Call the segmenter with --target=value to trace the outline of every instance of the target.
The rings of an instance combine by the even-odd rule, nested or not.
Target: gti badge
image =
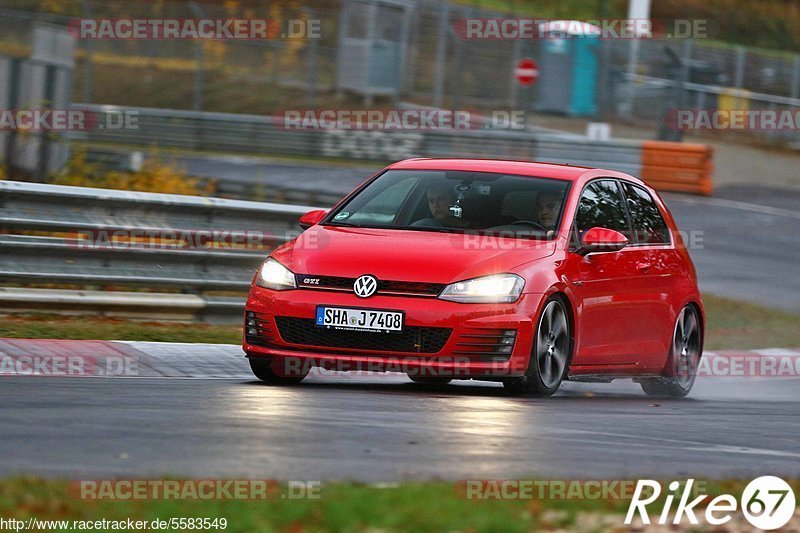
[[[371,296],[376,292],[378,285],[377,278],[371,275],[363,275],[356,279],[353,286],[355,294],[359,297],[366,298]]]

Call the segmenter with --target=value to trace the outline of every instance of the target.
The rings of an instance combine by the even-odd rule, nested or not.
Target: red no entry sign
[[[524,86],[529,86],[536,82],[539,73],[537,64],[533,59],[525,58],[520,60],[515,69],[515,77],[520,84]]]

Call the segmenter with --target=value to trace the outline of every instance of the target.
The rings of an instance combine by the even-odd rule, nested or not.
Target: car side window
[[[631,215],[636,241],[641,244],[668,244],[670,240],[668,227],[655,202],[647,190],[639,186],[623,182],[623,187],[627,200],[628,209]]]
[[[630,239],[630,227],[626,211],[623,203],[624,201],[616,182],[612,180],[599,180],[591,183],[584,189],[577,210],[575,226],[578,232],[579,239],[591,227],[601,227],[618,231]]]

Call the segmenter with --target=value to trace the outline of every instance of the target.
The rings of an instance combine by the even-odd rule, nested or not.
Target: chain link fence
[[[78,41],[74,101],[186,109],[265,113],[290,103],[313,105],[318,93],[330,92],[333,88],[337,49],[335,29],[338,23],[339,10],[334,8],[292,7],[266,3],[257,9],[191,2],[82,2],[75,3],[69,13],[55,14],[0,8],[0,53],[24,56],[30,50],[31,34],[37,21],[66,26],[76,18],[103,19],[269,19],[281,33],[292,27],[289,21],[299,24],[318,21],[320,38],[293,37],[284,39],[278,34],[262,40],[203,40],[181,39],[144,40],[86,39]]]
[[[463,39],[455,29],[462,19],[530,17],[517,14],[500,13],[434,0],[334,0],[298,6],[294,3],[267,0],[254,7],[187,2],[109,1],[76,0],[62,3],[59,14],[32,11],[42,3],[32,0],[15,0],[0,9],[0,54],[25,55],[34,22],[66,24],[74,17],[105,19],[134,18],[269,18],[284,28],[291,21],[314,21],[320,30],[318,36],[245,41],[173,40],[80,40],[78,46],[74,90],[75,102],[272,115],[286,109],[333,108],[396,104],[401,101],[452,109],[522,109],[534,112],[548,107],[542,103],[558,93],[564,83],[548,81],[554,67],[544,59],[551,41],[546,39]],[[622,39],[599,39],[593,50],[595,67],[590,112],[573,113],[564,107],[564,114],[579,114],[603,120],[632,121],[663,130],[663,116],[672,109],[796,111],[800,105],[800,54],[732,46],[708,39],[645,39],[636,42]],[[521,58],[536,58],[540,65],[540,80],[529,88],[515,81],[514,70]],[[800,145],[798,129],[750,132],[771,141]]]

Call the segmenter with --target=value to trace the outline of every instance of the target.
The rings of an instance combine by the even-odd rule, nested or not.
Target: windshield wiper
[[[460,228],[432,227],[421,226],[396,226],[391,229],[405,230],[418,231],[427,231],[443,233],[462,233],[464,229]]]
[[[349,227],[362,227],[358,225],[353,223],[345,222],[328,222],[321,225],[328,226]]]

